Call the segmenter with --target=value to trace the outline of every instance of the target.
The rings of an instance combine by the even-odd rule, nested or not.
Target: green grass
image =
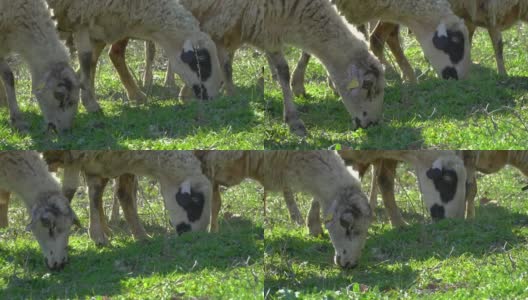
[[[39,247],[32,234],[24,231],[27,215],[20,202],[15,200],[10,211],[10,228],[0,230],[0,299],[101,298],[108,297],[115,299],[211,299],[253,299],[262,297],[263,285],[263,222],[261,192],[255,184],[247,183],[224,192],[224,204],[220,219],[220,233],[191,233],[178,237],[170,227],[156,184],[143,180],[140,185],[139,208],[140,217],[152,238],[144,242],[137,242],[133,240],[123,219],[119,224],[110,225],[113,232],[110,247],[98,248],[89,238],[86,230],[77,230],[72,234],[69,245],[70,262],[62,272],[49,272],[45,267]],[[74,198],[73,207],[86,227],[88,226],[88,207],[86,191]],[[110,190],[105,195],[108,214],[112,203]]]
[[[155,71],[155,86],[149,93],[149,103],[141,108],[128,103],[122,86],[107,56],[103,54],[96,81],[98,97],[106,116],[91,115],[81,109],[73,133],[59,138],[46,136],[43,132],[42,119],[35,102],[31,100],[29,75],[23,64],[15,63],[19,99],[25,116],[31,121],[30,135],[22,135],[11,129],[6,111],[0,115],[0,149],[39,149],[62,148],[87,149],[191,149],[201,148],[232,149],[325,149],[337,145],[360,149],[448,148],[453,149],[520,149],[528,147],[528,31],[524,24],[505,33],[505,59],[509,77],[498,77],[491,43],[486,32],[478,31],[475,37],[472,57],[475,64],[468,80],[456,82],[438,79],[424,58],[420,47],[413,37],[404,34],[404,44],[407,55],[420,77],[417,85],[402,83],[397,73],[388,69],[383,123],[379,126],[351,132],[351,120],[344,106],[326,85],[326,72],[319,62],[312,60],[307,70],[307,98],[296,98],[296,105],[311,135],[303,139],[290,134],[287,127],[282,121],[282,95],[278,83],[272,81],[266,60],[252,49],[246,48],[237,53],[234,66],[235,83],[239,89],[236,97],[221,97],[215,101],[184,104],[176,98],[175,91],[162,87],[166,59],[158,58]],[[142,43],[134,42],[128,52],[128,62],[136,77],[141,77],[143,66]],[[263,67],[266,69],[264,98],[256,86]],[[299,50],[287,49],[286,53],[293,69],[299,54]],[[394,60],[389,56],[388,61],[394,65]]]
[[[377,215],[369,231],[369,237],[358,268],[344,271],[333,265],[334,250],[327,235],[323,237],[310,237],[306,229],[290,224],[284,202],[281,197],[270,198],[265,231],[265,293],[268,299],[346,299],[352,298],[371,299],[405,298],[418,299],[526,299],[528,295],[528,205],[525,192],[521,191],[527,180],[514,170],[508,168],[496,175],[490,175],[479,179],[480,188],[477,199],[487,198],[497,203],[477,206],[476,218],[470,221],[447,220],[431,225],[424,212],[414,177],[406,167],[399,167],[396,191],[396,198],[405,218],[410,225],[402,229],[393,229],[380,206]],[[302,213],[306,215],[311,199],[300,194],[298,199]],[[368,177],[362,186],[367,190]]]

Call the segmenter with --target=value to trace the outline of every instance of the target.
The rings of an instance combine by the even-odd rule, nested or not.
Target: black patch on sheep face
[[[212,65],[210,53],[207,49],[195,49],[191,51],[182,51],[180,58],[185,63],[190,67],[192,71],[196,73],[202,81],[207,81],[210,77],[212,73]]]
[[[3,74],[2,72],[2,77],[6,85],[7,85],[13,89],[15,84],[14,77],[13,73],[9,70],[4,70]]]
[[[191,189],[191,194],[187,193],[182,193],[180,188],[175,197],[178,204],[183,207],[187,214],[188,219],[190,222],[194,222],[200,219],[203,211],[205,201],[203,193],[196,192]]]
[[[447,30],[447,36],[439,36],[437,30],[433,38],[433,43],[436,48],[443,51],[448,54],[452,63],[455,64],[459,63],[464,57],[465,41],[464,35],[459,31]]]
[[[193,91],[196,97],[202,100],[208,100],[209,98],[208,93],[206,87],[202,84],[198,85],[196,84],[192,86]]]
[[[440,205],[435,204],[431,207],[430,211],[433,221],[438,221],[445,218],[445,211],[444,207]]]
[[[447,203],[453,200],[455,193],[456,195],[456,190],[458,182],[458,178],[456,172],[452,170],[444,169],[441,170],[436,168],[432,168],[427,171],[427,177],[430,178],[433,182],[437,191],[440,193],[441,200],[443,203]]]
[[[176,230],[178,235],[182,235],[184,233],[192,231],[191,230],[191,225],[183,222],[176,226]]]
[[[457,80],[459,79],[457,70],[455,68],[451,67],[446,67],[442,72],[442,78],[447,80],[449,79],[453,79]]]

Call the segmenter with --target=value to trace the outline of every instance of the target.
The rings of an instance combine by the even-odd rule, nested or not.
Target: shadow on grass
[[[40,111],[24,112],[24,116],[31,124],[30,136],[32,140],[32,148],[39,149],[122,149],[127,148],[126,142],[136,140],[148,142],[155,142],[169,139],[183,139],[195,136],[200,133],[228,132],[234,135],[241,132],[253,132],[256,126],[262,125],[255,107],[261,106],[261,99],[258,95],[256,87],[239,87],[239,95],[232,97],[221,97],[213,101],[198,101],[188,104],[184,104],[173,99],[169,101],[159,100],[167,96],[162,91],[156,88],[147,105],[133,106],[123,103],[121,99],[114,99],[117,103],[113,105],[111,101],[102,101],[104,114],[79,113],[76,117],[74,127],[71,133],[60,135],[48,135],[43,132],[43,119]],[[117,93],[110,98],[123,98]]]
[[[15,275],[3,279],[9,284],[2,292],[6,299],[20,298],[66,298],[77,297],[84,298],[96,295],[112,296],[121,294],[124,287],[124,281],[159,276],[163,277],[177,274],[181,277],[191,273],[213,270],[226,271],[246,266],[251,266],[262,261],[263,253],[259,245],[262,241],[262,227],[256,226],[248,219],[239,219],[235,226],[229,227],[217,234],[191,233],[178,237],[171,235],[154,233],[152,238],[147,241],[136,242],[129,239],[121,240],[106,248],[91,247],[87,250],[75,250],[75,244],[70,247],[70,262],[63,271],[49,275],[44,275],[47,271],[42,262],[42,254],[36,251],[24,252],[23,256],[28,256],[29,263],[16,267],[25,269],[22,278]],[[10,255],[18,257],[20,253]],[[4,252],[0,247],[0,254]]]
[[[495,252],[500,252],[527,243],[526,238],[515,235],[515,228],[528,226],[528,215],[509,212],[506,208],[496,206],[479,208],[477,212],[478,219],[472,221],[454,220],[447,220],[434,224],[414,224],[402,229],[394,229],[377,233],[371,233],[357,269],[346,271],[339,270],[331,263],[335,251],[327,238],[308,238],[286,233],[265,243],[266,256],[270,257],[265,264],[266,271],[265,288],[273,296],[279,289],[289,289],[306,293],[317,291],[334,290],[342,289],[354,283],[359,283],[372,287],[376,286],[383,290],[396,290],[407,289],[413,285],[420,271],[410,267],[409,261],[426,261],[430,259],[444,260],[449,257],[457,257],[469,254],[473,257],[483,257]]]

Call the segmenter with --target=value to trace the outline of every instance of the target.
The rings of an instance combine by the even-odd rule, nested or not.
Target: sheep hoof
[[[306,98],[307,96],[307,94],[304,85],[292,85],[292,90],[295,96],[298,97],[302,97]]]
[[[106,236],[102,230],[97,230],[93,228],[90,228],[89,233],[90,238],[92,239],[97,246],[105,246],[109,245],[109,241],[107,236]]]
[[[315,226],[317,227],[309,227],[309,233],[310,235],[315,237],[322,236],[323,234],[323,229],[319,226]]]
[[[290,131],[291,133],[298,136],[303,137],[307,136],[308,133],[306,128],[303,122],[299,119],[287,123],[289,124]]]

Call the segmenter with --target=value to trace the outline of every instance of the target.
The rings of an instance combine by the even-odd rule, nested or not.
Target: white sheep
[[[384,71],[380,63],[369,51],[361,34],[354,29],[350,29],[327,0],[290,0],[280,1],[258,0],[204,0],[200,1],[182,0],[181,2],[200,22],[202,30],[209,34],[217,45],[219,58],[224,70],[228,93],[232,94],[234,90],[232,78],[232,61],[233,53],[244,44],[252,45],[266,52],[277,71],[284,98],[284,121],[289,125],[291,132],[304,136],[307,132],[304,124],[299,117],[293,101],[293,94],[290,87],[290,71],[281,49],[286,45],[291,45],[306,50],[320,59],[327,69],[353,121],[352,128],[365,127],[376,123],[381,119],[384,90]],[[130,82],[124,86],[130,86],[136,83]]]
[[[54,270],[62,269],[68,261],[67,250],[70,228],[75,223],[79,223],[67,200],[62,194],[59,184],[49,172],[45,163],[37,152],[31,151],[5,151],[0,153],[0,197],[5,215],[5,219],[7,223],[7,207],[9,199],[9,192],[13,192],[21,197],[31,217],[31,221],[27,228],[32,231],[38,242],[44,255],[47,267]]]
[[[130,37],[147,40],[152,40],[164,48],[172,64],[176,66],[178,73],[194,92],[195,96],[201,99],[215,98],[222,84],[222,75],[218,61],[216,47],[208,35],[200,31],[198,21],[176,0],[159,0],[155,2],[144,0],[47,0],[54,13],[60,31],[72,32],[79,57],[81,69],[81,80],[86,87],[81,96],[84,106],[91,112],[100,110],[100,106],[95,100],[94,87],[95,67],[98,58],[105,45],[117,42],[126,43],[126,38]],[[114,64],[122,64],[118,70],[127,69],[124,60],[116,59],[112,56]],[[144,95],[139,94],[133,95],[128,95],[138,101],[144,100]],[[124,76],[120,71],[119,76]]]
[[[26,131],[30,127],[24,119],[17,103],[15,88],[15,78],[5,59],[8,54],[16,52],[28,63],[31,74],[32,80],[32,88],[43,114],[44,119],[49,129],[56,131],[63,131],[71,128],[77,111],[80,85],[74,71],[69,65],[68,55],[57,34],[48,9],[44,0],[20,0],[16,1],[0,0],[0,74],[5,90],[0,88],[0,94],[6,94],[10,115],[10,120],[14,127],[22,131]]]
[[[332,0],[338,9],[351,24],[363,24],[370,21],[377,20],[408,26],[416,34],[418,41],[421,45],[425,55],[440,77],[447,79],[461,79],[467,76],[470,66],[470,47],[467,29],[462,20],[453,13],[447,0],[381,0],[373,1],[351,0]],[[304,81],[306,67],[310,56],[303,52],[293,76],[292,87],[296,95],[305,94]],[[372,50],[380,60],[383,56],[383,42],[380,45],[379,36],[373,35],[370,40]],[[404,77],[411,81],[415,81],[415,73],[406,59],[404,62],[398,61],[404,72]],[[392,49],[395,40],[399,44],[399,36],[396,30],[396,34],[391,36],[392,40],[389,45]],[[394,34],[394,30],[384,30],[383,39],[388,39],[387,35]]]
[[[102,195],[109,178],[113,178],[128,174],[148,176],[155,178],[160,182],[162,196],[172,224],[179,235],[189,231],[195,231],[206,230],[209,224],[210,218],[212,190],[209,180],[202,174],[200,161],[189,151],[64,151],[44,151],[44,157],[52,169],[59,167],[65,167],[65,179],[63,183],[63,190],[68,197],[72,197],[79,184],[78,179],[79,171],[84,174],[89,187],[90,209],[90,236],[97,244],[104,245],[108,244],[107,230],[102,209]],[[123,195],[124,208],[125,212],[135,209],[134,198],[125,199],[127,195]],[[129,223],[138,222],[137,211]],[[124,216],[132,216],[133,212]]]
[[[321,206],[324,213],[325,224],[335,249],[335,264],[345,268],[352,268],[356,266],[366,239],[371,217],[371,212],[366,198],[357,179],[350,173],[337,153],[332,151],[197,151],[196,155],[200,158],[204,172],[213,182],[213,201],[212,224],[215,224],[221,204],[220,194],[218,189],[218,185],[231,186],[236,185],[246,178],[257,180],[267,191],[281,191],[285,190],[306,192],[314,196],[314,203]]]

